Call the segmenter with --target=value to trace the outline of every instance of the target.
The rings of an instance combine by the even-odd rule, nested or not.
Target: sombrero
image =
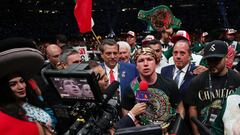
[[[0,78],[1,78],[7,75],[15,73],[20,73],[23,77],[27,78],[31,78],[34,74],[38,73],[42,67],[44,63],[44,58],[42,53],[35,48],[35,45],[33,41],[23,38],[9,38],[0,41]]]

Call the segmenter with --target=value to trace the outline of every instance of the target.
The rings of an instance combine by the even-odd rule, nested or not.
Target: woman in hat
[[[42,101],[41,100],[36,93],[24,79],[20,74],[16,73],[17,74],[12,74],[7,76],[7,77],[2,78],[1,81],[2,85],[0,87],[3,87],[1,91],[6,94],[1,94],[0,99],[1,97],[2,102],[7,102],[7,101],[11,102],[15,101],[19,106],[23,108],[23,109],[26,113],[27,119],[30,121],[37,121],[42,123],[50,127],[54,127],[54,124],[52,120],[50,115],[44,110],[46,107],[45,103]]]
[[[0,79],[1,84],[0,85],[0,131],[1,135],[5,134],[9,135],[10,134],[48,134],[50,130],[46,130],[53,125],[50,115],[43,110],[43,107],[45,110],[45,105],[40,99],[36,93],[29,85],[27,81],[30,77],[31,79],[34,75],[39,72],[44,63],[44,58],[41,52],[37,50],[33,41],[23,38],[9,38],[0,41]],[[35,122],[28,122],[33,121]]]
[[[18,74],[12,74],[4,77],[0,79],[1,84],[0,87],[1,92],[0,97],[0,110],[2,114],[0,114],[5,116],[3,117],[10,117],[6,115],[9,115],[17,119],[19,119],[15,121],[21,120],[26,121],[37,121],[37,127],[42,129],[43,125],[45,129],[51,129],[52,125],[53,126],[51,117],[48,113],[44,111],[45,105],[38,97],[36,93],[29,85],[21,76],[21,75],[17,73]],[[26,125],[32,126],[34,129],[34,126],[28,123]],[[26,129],[31,131],[35,131],[33,129]],[[42,127],[38,124],[41,123]],[[12,119],[14,118],[9,118]]]

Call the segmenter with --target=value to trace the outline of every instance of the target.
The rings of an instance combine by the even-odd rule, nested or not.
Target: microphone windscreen
[[[142,80],[139,85],[139,90],[143,91],[148,90],[148,83],[146,81]]]

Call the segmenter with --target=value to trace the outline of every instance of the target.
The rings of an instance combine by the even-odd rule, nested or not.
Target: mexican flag
[[[78,25],[79,28],[81,33],[83,33],[90,32],[92,29],[92,19],[91,21],[92,13],[92,0],[75,0],[76,4],[74,10],[74,15],[77,21]]]

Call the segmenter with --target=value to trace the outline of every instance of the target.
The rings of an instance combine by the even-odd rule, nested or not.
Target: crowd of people
[[[176,115],[179,114],[184,122],[178,134],[189,135],[202,135],[206,134],[204,130],[194,123],[190,118],[195,117],[207,127],[212,134],[221,135],[219,134],[235,135],[240,134],[239,125],[240,120],[239,109],[240,100],[239,96],[240,84],[240,63],[233,60],[238,57],[240,49],[239,43],[235,38],[237,31],[233,29],[227,29],[218,37],[214,36],[209,32],[202,33],[200,42],[191,42],[191,38],[187,31],[183,30],[175,30],[170,28],[158,33],[159,39],[152,35],[148,35],[143,39],[141,43],[137,43],[137,34],[133,31],[127,32],[126,39],[120,41],[116,41],[112,38],[103,39],[98,47],[100,54],[100,58],[94,58],[88,62],[91,69],[95,75],[102,93],[104,93],[112,82],[118,81],[120,84],[115,96],[116,96],[120,105],[118,109],[119,120],[108,130],[112,135],[117,129],[136,126],[156,124],[160,124],[163,134],[169,133]],[[45,59],[45,63],[29,63],[25,61],[26,66],[38,66],[38,74],[32,74],[30,78],[24,76],[24,71],[15,69],[11,70],[0,76],[1,80],[0,109],[0,118],[5,118],[0,120],[0,133],[13,134],[22,129],[12,127],[11,131],[6,131],[6,126],[22,123],[20,128],[29,127],[34,127],[28,130],[20,131],[24,134],[53,134],[55,129],[60,135],[66,132],[67,123],[65,123],[55,115],[52,107],[62,103],[55,93],[51,93],[53,88],[48,85],[46,78],[44,74],[47,70],[62,70],[67,69],[74,64],[80,64],[84,62],[79,51],[74,48],[77,45],[71,45],[67,43],[67,39],[62,35],[58,35],[55,43],[47,43],[40,47]],[[91,86],[72,79],[59,80],[63,95],[92,97]],[[150,95],[146,103],[141,102],[136,99],[136,94],[139,89],[141,80],[148,83],[148,91]],[[0,41],[0,45],[6,46],[10,44],[15,49],[21,41],[22,47],[29,47],[29,44],[34,47],[34,42],[24,39],[9,39]],[[8,51],[11,47],[7,49],[3,47],[2,52]],[[6,69],[8,65],[4,65]],[[12,123],[9,121],[17,121]]]

